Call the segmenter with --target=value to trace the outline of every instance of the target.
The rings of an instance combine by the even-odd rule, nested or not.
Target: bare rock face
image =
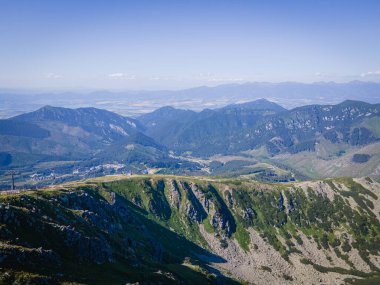
[[[225,202],[216,189],[209,183],[208,188],[209,193],[212,195],[214,204],[215,212],[212,216],[211,221],[212,226],[221,234],[226,237],[230,237],[236,230],[236,225],[235,220],[230,210]]]
[[[287,211],[288,214],[293,212],[295,210],[295,206],[293,200],[293,199],[291,196],[289,200],[288,198],[288,203],[286,207]]]
[[[190,186],[187,182],[183,182],[181,186],[182,186],[186,194],[188,201],[187,199],[186,206],[186,213],[188,217],[191,221],[200,223],[201,222],[207,217],[207,214],[204,209],[202,205],[195,195]]]
[[[214,211],[214,206],[208,197],[199,189],[195,183],[191,183],[190,186],[191,190],[202,206],[204,210],[207,214],[210,214],[210,212]]]
[[[279,210],[279,211],[283,211],[285,209],[284,204],[284,198],[281,192],[280,195],[280,196],[278,200],[278,206],[277,206]]]
[[[171,179],[172,180],[169,180],[170,185],[169,194],[169,198],[171,205],[177,209],[178,210],[180,206],[181,198],[181,193],[179,190],[177,182],[175,180]]]
[[[134,205],[141,208],[142,206],[142,202],[141,197],[137,196],[138,197],[133,197],[131,200]]]
[[[232,195],[230,191],[226,191],[225,193],[227,202],[228,204],[228,206],[231,210],[234,206],[234,203]]]
[[[202,214],[191,202],[187,202],[186,205],[186,214],[189,219],[193,222],[196,222],[201,223],[203,219],[203,215]]]
[[[257,214],[255,210],[250,207],[247,207],[247,208],[243,210],[243,214],[242,215],[243,219],[247,220],[248,221],[252,221],[255,217],[256,219]]]
[[[233,222],[225,215],[224,215],[220,212],[216,212],[212,217],[211,222],[212,226],[219,232],[227,236],[228,236],[232,235],[233,231]]]

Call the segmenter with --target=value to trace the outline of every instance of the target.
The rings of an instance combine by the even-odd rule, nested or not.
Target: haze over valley
[[[251,82],[227,84],[212,86],[201,86],[193,88],[174,90],[134,90],[114,91],[100,90],[90,91],[86,90],[76,91],[51,91],[20,89],[0,89],[0,99],[2,103],[0,110],[0,118],[7,118],[27,112],[30,112],[47,105],[52,105],[58,107],[76,108],[81,107],[92,107],[109,110],[124,116],[136,117],[145,113],[151,112],[161,107],[170,106],[177,108],[200,111],[206,108],[215,109],[231,104],[248,102],[263,98],[275,102],[288,109],[311,104],[336,104],[346,100],[355,100],[376,103],[380,102],[380,83],[360,81],[354,81],[345,83],[325,82],[308,83],[290,82],[275,83],[265,82]]]

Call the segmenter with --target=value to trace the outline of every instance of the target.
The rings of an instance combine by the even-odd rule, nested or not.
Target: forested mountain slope
[[[158,142],[179,153],[191,153],[196,156],[211,156],[217,154],[235,154],[241,151],[265,147],[269,154],[273,155],[286,152],[295,153],[303,151],[314,151],[316,145],[321,139],[325,139],[334,144],[347,144],[353,146],[361,146],[376,142],[380,139],[380,134],[375,122],[379,122],[380,104],[370,104],[358,101],[345,101],[336,105],[312,105],[286,110],[274,103],[264,100],[258,100],[251,103],[231,105],[224,108],[213,110],[205,110],[199,113],[181,110],[164,108],[138,118],[146,128],[146,133],[155,138]]]

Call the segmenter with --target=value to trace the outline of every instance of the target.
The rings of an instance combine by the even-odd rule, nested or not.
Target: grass
[[[327,180],[337,188],[337,197],[332,201],[310,189],[306,193],[293,185],[264,184],[242,179],[196,178],[155,175],[145,175],[121,179],[117,177],[104,180],[97,179],[85,182],[67,184],[65,188],[5,195],[0,196],[0,202],[11,204],[21,224],[6,225],[13,235],[34,247],[52,248],[70,262],[74,261],[75,251],[67,249],[62,241],[47,238],[53,235],[38,229],[44,215],[52,219],[52,223],[62,225],[68,223],[83,235],[97,239],[103,234],[117,253],[123,249],[122,238],[128,237],[139,242],[134,247],[135,253],[144,264],[143,268],[134,269],[118,257],[114,263],[100,266],[84,265],[83,269],[74,269],[75,275],[88,280],[99,280],[106,283],[104,274],[112,274],[112,285],[149,278],[153,280],[163,280],[171,274],[182,280],[195,280],[199,284],[209,284],[215,281],[213,274],[204,269],[202,263],[189,266],[183,264],[183,259],[195,256],[195,252],[207,254],[208,245],[198,227],[203,224],[205,231],[218,237],[222,242],[234,237],[242,249],[247,252],[254,247],[250,238],[249,230],[254,229],[286,260],[290,260],[289,255],[297,253],[297,244],[304,243],[298,233],[302,232],[308,237],[313,237],[319,245],[326,245],[327,251],[334,250],[339,257],[353,267],[349,260],[349,255],[342,252],[344,241],[343,233],[350,233],[358,243],[349,245],[358,249],[360,254],[364,256],[369,251],[373,254],[380,253],[377,245],[379,241],[380,225],[368,212],[373,210],[364,199],[359,206],[360,211],[353,210],[344,203],[339,185],[343,183],[351,190],[346,193],[373,200],[378,196],[351,179],[341,179]],[[184,189],[184,182],[196,184],[199,190],[198,196],[207,197],[210,203],[211,211],[203,217],[201,221],[191,221],[187,214],[191,188]],[[98,217],[108,216],[107,223],[116,225],[112,234],[107,232],[107,227],[103,228],[81,217],[83,209],[96,213]],[[304,260],[300,262],[311,265],[320,272],[334,272],[368,278],[372,276],[353,269],[348,270],[334,267],[324,267]],[[171,186],[168,179],[176,179],[181,198],[179,208],[174,207],[169,197]],[[222,229],[223,223],[217,228],[212,227],[211,220],[214,213],[219,214],[223,221],[233,225],[231,237]],[[163,260],[158,264],[151,255],[156,241],[164,248]],[[126,209],[129,223],[112,207],[113,195],[117,196],[115,208],[122,206]],[[65,203],[60,197],[71,196],[76,203]],[[291,199],[295,207],[290,214],[286,208]],[[61,279],[65,282],[79,282],[80,279]],[[281,192],[286,198],[284,204],[280,203]],[[34,271],[28,273],[44,275],[46,273]],[[285,243],[281,244],[279,234],[285,239]],[[40,213],[31,211],[33,207],[39,209]],[[33,221],[36,225],[28,226],[28,221]],[[226,194],[226,189],[232,194],[229,198]],[[203,199],[197,201],[202,208]],[[155,274],[159,270],[168,274]],[[341,246],[337,240],[340,236]]]
[[[369,277],[362,279],[355,279],[351,278],[345,279],[345,282],[347,282],[347,284],[362,285],[376,285],[380,284],[380,276],[371,276],[373,277]]]
[[[237,227],[234,236],[238,242],[240,246],[244,251],[248,252],[250,249],[250,242],[251,242],[249,233],[248,232],[243,226],[241,223],[237,223]]]
[[[272,272],[272,269],[270,267],[266,266],[261,266],[260,269],[267,272]]]
[[[322,273],[334,272],[337,273],[347,275],[352,275],[364,278],[371,278],[377,275],[375,274],[377,273],[367,273],[354,269],[346,269],[338,267],[327,267],[320,265],[316,264],[309,260],[304,258],[300,260],[302,264],[308,265],[312,265],[314,269]]]
[[[369,129],[377,135],[375,136],[380,136],[380,118],[377,116],[373,116],[375,117],[367,118],[361,123],[361,126],[365,127]]]
[[[210,234],[214,234],[215,232],[215,230],[213,226],[211,225],[210,218],[208,215],[207,218],[203,220],[204,229]]]

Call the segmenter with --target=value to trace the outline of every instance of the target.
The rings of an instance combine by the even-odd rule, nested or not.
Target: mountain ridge
[[[0,247],[1,281],[7,284],[13,280],[33,280],[50,284],[65,284],[70,281],[82,284],[114,284],[139,282],[145,284],[192,284],[195,279],[200,284],[245,284],[250,281],[256,284],[290,284],[348,282],[360,278],[373,279],[380,273],[379,254],[379,207],[380,185],[369,178],[362,179],[338,178],[281,185],[254,182],[250,180],[156,175],[126,176],[105,177],[56,186],[52,189],[1,194],[0,239],[4,242]],[[45,230],[54,235],[55,239],[46,239]],[[86,270],[78,270],[77,264]]]
[[[380,104],[371,104],[353,100],[334,105],[308,105],[288,110],[278,109],[274,110],[268,109],[261,113],[257,110],[242,109],[233,105],[226,108],[213,110],[206,116],[202,116],[202,112],[193,114],[187,120],[171,118],[171,122],[177,122],[173,129],[166,125],[161,128],[157,127],[158,122],[165,121],[165,113],[159,111],[154,119],[156,122],[154,126],[143,120],[147,129],[147,134],[156,137],[158,141],[172,150],[182,152],[190,151],[199,155],[210,155],[222,153],[232,153],[258,147],[266,141],[279,137],[283,141],[281,146],[270,144],[266,149],[274,154],[283,151],[291,151],[289,147],[296,147],[297,141],[301,143],[307,136],[311,140],[316,140],[316,132],[310,133],[313,129],[323,133],[329,128],[335,128],[346,137],[351,135],[344,128],[354,121],[361,121],[364,115],[368,117],[373,116],[378,116],[380,111]],[[293,139],[287,132],[292,132],[298,136]],[[182,111],[176,111],[178,116],[182,116]],[[163,133],[165,128],[171,135]],[[364,130],[371,136],[371,130]],[[249,103],[254,107],[256,101]],[[367,143],[371,142],[371,138],[367,138]],[[349,115],[347,108],[353,113]],[[236,109],[236,114],[231,112]],[[331,121],[326,121],[327,116]],[[227,116],[232,117],[227,120]]]
[[[3,155],[10,157],[11,164],[4,165],[7,167],[13,167],[13,163],[23,162],[21,172],[28,172],[33,169],[40,170],[38,165],[50,160],[52,167],[45,167],[41,170],[46,172],[52,169],[62,175],[73,172],[76,168],[98,167],[103,164],[128,163],[130,169],[137,167],[137,171],[141,171],[152,165],[177,165],[177,160],[169,157],[166,148],[144,134],[142,125],[134,119],[124,117],[110,111],[94,108],[79,108],[75,109],[46,106],[33,112],[20,115],[10,119],[0,121],[0,141]],[[55,166],[55,159],[60,159]]]
[[[298,179],[325,177],[322,170],[328,175],[369,175],[374,178],[378,178],[377,163],[380,159],[380,154],[375,147],[380,139],[380,104],[372,104],[349,100],[336,105],[309,105],[286,110],[275,103],[264,100],[260,100],[216,109],[205,109],[201,112],[165,107],[135,119],[127,118],[111,112],[94,108],[83,108],[73,109],[47,106],[31,113],[0,121],[0,142],[2,146],[1,157],[6,158],[0,167],[0,173],[13,168],[32,176],[42,168],[45,173],[52,169],[68,179],[81,168],[84,173],[90,173],[89,168],[102,169],[102,165],[113,165],[119,169],[124,164],[123,171],[154,171],[164,173],[178,173],[182,172],[193,175],[209,175],[215,173],[226,175],[250,175],[262,180],[287,181]],[[344,172],[335,170],[339,165]],[[228,157],[235,158],[230,163]]]

